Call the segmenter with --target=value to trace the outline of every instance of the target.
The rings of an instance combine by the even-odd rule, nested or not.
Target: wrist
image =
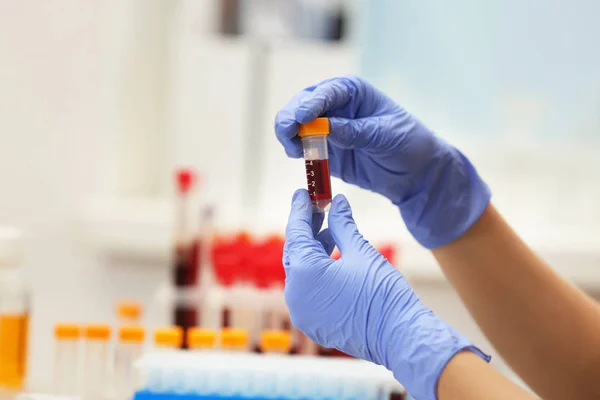
[[[386,367],[392,371],[395,377],[408,391],[414,398],[426,400],[435,400],[438,382],[448,362],[457,354],[463,351],[470,351],[489,363],[490,357],[477,348],[464,336],[434,315],[432,311],[422,306],[423,310],[419,312],[420,316],[407,326],[398,325],[392,328],[386,348]]]

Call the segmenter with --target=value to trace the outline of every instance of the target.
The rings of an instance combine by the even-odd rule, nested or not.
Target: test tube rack
[[[153,352],[143,355],[135,364],[141,379],[141,386],[134,396],[134,400],[168,400],[249,399],[255,400],[270,399],[294,399],[385,400],[399,397],[391,395],[405,392],[388,370],[372,363],[360,360],[315,357],[311,356],[289,356],[281,354],[263,354],[239,353],[218,351],[186,352],[173,350],[168,352]]]

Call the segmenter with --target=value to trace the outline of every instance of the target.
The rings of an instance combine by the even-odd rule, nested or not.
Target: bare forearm
[[[561,278],[529,249],[517,236],[491,205],[476,224],[459,240],[433,251],[445,274],[485,334],[511,366],[532,388],[546,400],[570,398],[600,398],[600,383],[597,374],[600,369],[600,312],[595,302],[579,290]]]
[[[535,398],[510,381],[486,363],[481,358],[469,351],[464,351],[452,358],[444,370],[440,378],[438,385],[438,396],[439,400],[503,400],[507,399],[516,400],[531,400]]]

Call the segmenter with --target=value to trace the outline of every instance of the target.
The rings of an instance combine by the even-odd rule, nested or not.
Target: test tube
[[[0,392],[9,391],[9,392],[22,390],[26,377],[27,365],[27,348],[29,324],[30,296],[28,286],[22,275],[22,254],[23,247],[21,231],[15,228],[4,227],[0,226]]]
[[[186,367],[182,374],[186,383],[187,392],[202,396],[215,395],[218,391],[218,387],[220,372],[212,363],[201,363],[208,358],[193,357],[189,360],[194,360],[189,367]],[[188,350],[196,356],[199,355],[209,356],[211,353],[214,354],[217,336],[215,330],[195,327],[188,330],[186,336]]]
[[[133,365],[135,360],[139,358],[143,349],[143,344],[145,336],[145,328],[138,326],[122,326],[119,330],[119,339],[117,344],[115,353],[114,376],[114,396],[123,399],[129,399],[138,385],[138,377]]]
[[[160,370],[155,372],[151,379],[152,383],[149,387],[152,392],[161,393],[166,393],[181,392],[185,386],[185,382],[183,373],[180,369],[181,365],[175,365],[171,363],[176,352],[183,345],[183,329],[178,326],[170,326],[172,327],[159,328],[154,331],[154,349],[161,352],[164,358],[163,362],[165,366]]]
[[[55,394],[71,396],[76,395],[78,390],[78,373],[80,328],[76,325],[68,324],[59,324],[55,326],[55,337],[56,341],[54,373],[54,390]]]
[[[176,295],[172,320],[173,324],[181,327],[184,331],[191,327],[198,325],[199,315],[199,308],[194,299],[194,293],[198,286],[200,244],[192,233],[189,225],[190,221],[189,205],[190,197],[196,178],[194,171],[185,168],[176,170],[177,197],[178,201],[176,209],[177,213],[172,277]]]
[[[292,347],[292,337],[289,331],[279,330],[265,330],[261,335],[260,347],[262,352],[265,353],[288,354]]]
[[[138,325],[140,321],[142,314],[142,308],[140,304],[136,302],[132,301],[122,301],[117,306],[117,314],[119,321],[119,325],[125,326]]]
[[[292,348],[292,337],[290,331],[280,330],[266,330],[261,333],[260,344],[261,352],[267,357],[282,357],[277,359],[277,364],[281,364],[281,369],[275,372],[272,376],[268,377],[258,375],[255,379],[266,381],[272,386],[269,393],[259,393],[263,396],[276,399],[285,397],[293,392],[292,387],[292,381],[297,377],[289,370],[290,364],[286,364],[290,360],[287,356]]]
[[[103,399],[105,397],[108,385],[108,363],[109,341],[111,333],[111,328],[107,325],[91,325],[86,327],[84,332],[85,340],[84,383],[84,395],[86,399],[95,400]]]
[[[196,351],[201,351],[214,350],[216,343],[216,334],[214,330],[201,328],[190,328],[187,333],[187,345],[189,350]]]
[[[249,351],[249,338],[248,331],[243,329],[225,328],[221,330],[220,341],[220,348],[226,351],[240,352]]]
[[[328,118],[319,118],[307,124],[301,124],[298,135],[302,142],[308,189],[314,212],[328,212],[332,199],[330,172],[329,168],[327,138],[330,132]]]
[[[155,330],[154,335],[154,343],[155,349],[160,350],[174,350],[179,348],[182,346],[183,338],[183,329],[178,326],[173,326],[171,327],[159,328]]]

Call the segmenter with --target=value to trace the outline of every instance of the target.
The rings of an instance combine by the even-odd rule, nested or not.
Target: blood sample
[[[197,326],[199,321],[199,310],[193,299],[193,294],[198,284],[198,270],[201,244],[193,238],[188,228],[189,219],[188,208],[188,202],[189,194],[193,186],[195,178],[194,172],[188,169],[181,169],[176,171],[177,192],[178,196],[176,235],[174,252],[173,283],[175,287],[176,297],[173,313],[173,323],[185,331],[191,327]],[[185,349],[186,342],[181,340],[181,346]]]
[[[327,136],[329,133],[329,122],[327,118],[318,118],[312,122],[305,124],[301,124],[298,136],[301,138],[304,156],[308,190],[313,206],[313,212],[325,212],[329,210],[332,198],[327,143]]]

